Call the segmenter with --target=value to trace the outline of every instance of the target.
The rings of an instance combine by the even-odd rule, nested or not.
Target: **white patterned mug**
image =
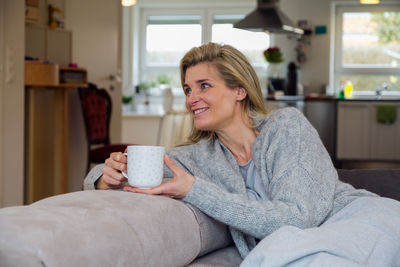
[[[160,185],[162,181],[163,177],[163,157],[165,153],[165,147],[157,146],[144,146],[137,145],[133,146],[128,146],[126,155],[127,157],[127,173],[123,172],[122,173],[128,180],[129,185],[134,187],[145,188],[151,188]]]

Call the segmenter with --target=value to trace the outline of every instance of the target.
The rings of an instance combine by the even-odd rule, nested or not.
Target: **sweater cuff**
[[[101,165],[97,165],[93,168],[89,172],[84,180],[83,186],[83,190],[96,190],[95,185],[96,181],[102,176],[102,170],[104,166],[104,164],[99,164]]]
[[[206,193],[205,189],[209,187],[211,183],[207,181],[196,176],[195,177],[195,181],[191,189],[188,193],[182,200],[189,203],[194,205],[197,206],[202,202],[202,199],[206,199],[208,198],[204,197]]]

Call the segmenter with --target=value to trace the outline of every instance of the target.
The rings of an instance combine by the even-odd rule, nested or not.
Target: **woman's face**
[[[241,119],[241,101],[246,97],[247,93],[243,88],[228,88],[214,65],[210,63],[201,63],[187,69],[185,76],[185,83],[183,87],[186,97],[186,108],[192,116],[194,120],[194,127],[199,130],[218,131],[223,130],[231,125],[238,119]]]

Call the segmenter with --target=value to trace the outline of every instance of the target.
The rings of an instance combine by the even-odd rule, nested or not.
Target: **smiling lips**
[[[209,109],[206,107],[205,108],[201,108],[193,110],[192,111],[195,116],[203,113]]]

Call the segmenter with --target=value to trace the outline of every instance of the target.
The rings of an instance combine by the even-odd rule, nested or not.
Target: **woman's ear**
[[[247,91],[242,87],[238,87],[237,92],[237,100],[240,101],[241,101],[246,98],[247,94]]]

